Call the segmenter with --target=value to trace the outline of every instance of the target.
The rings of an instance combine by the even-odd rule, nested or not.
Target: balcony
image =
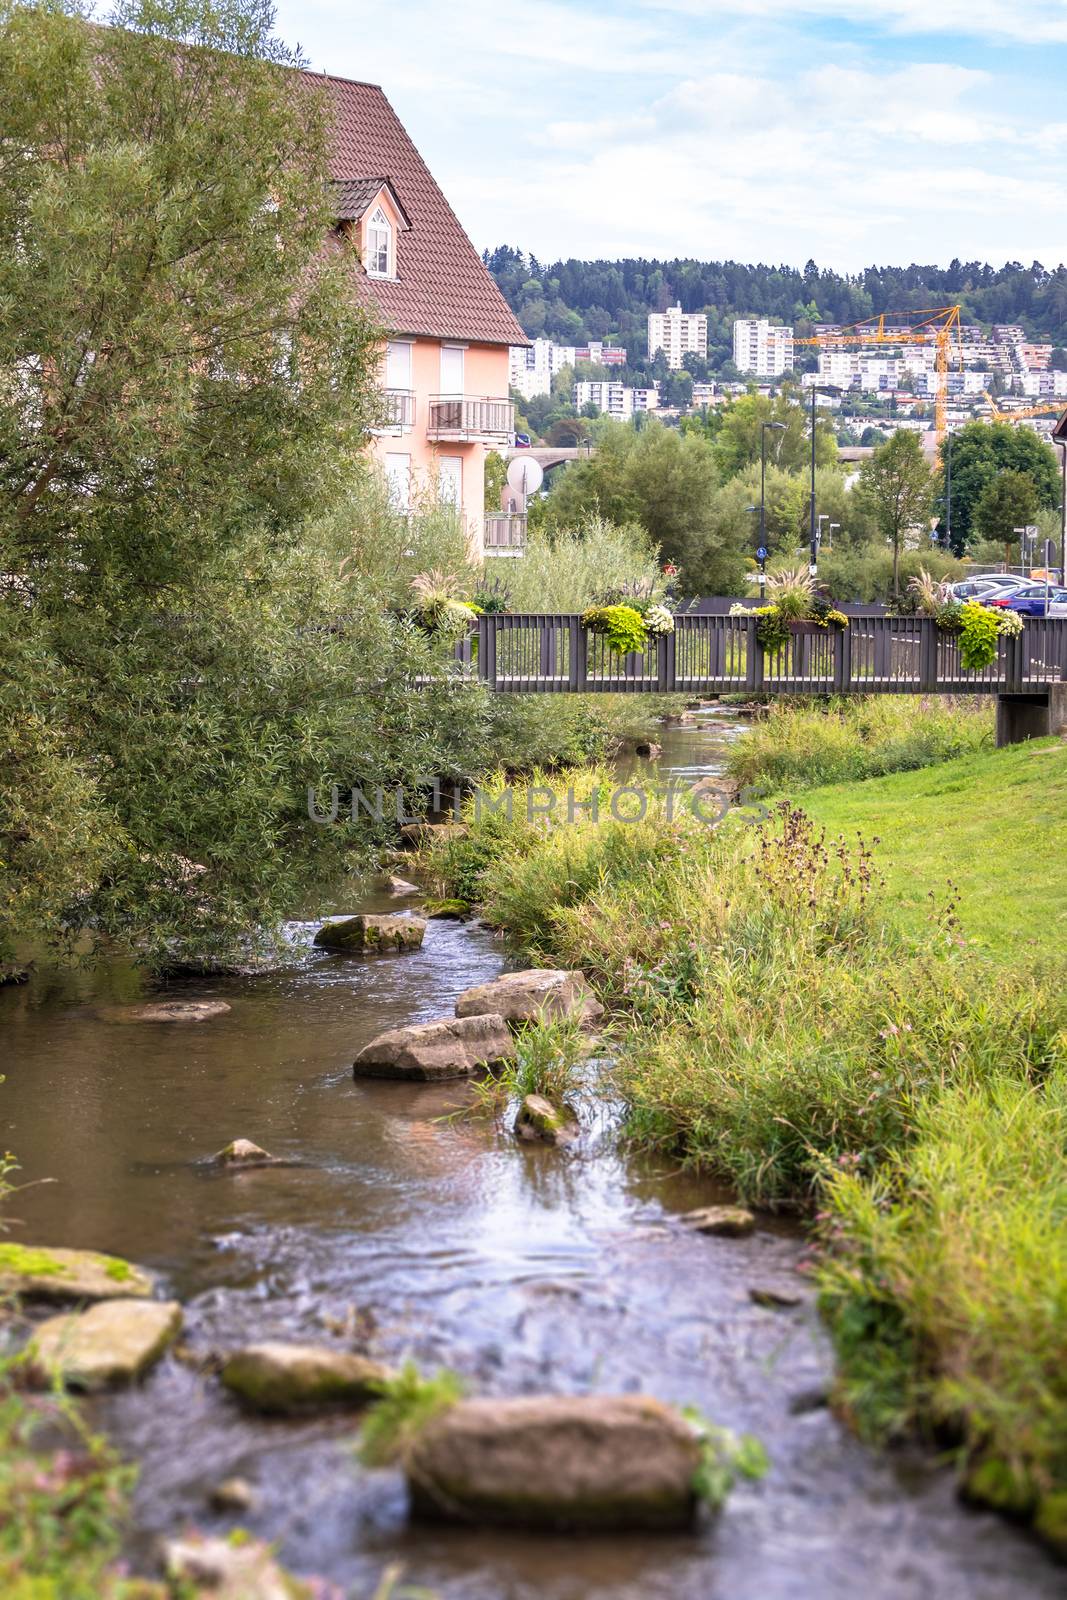
[[[415,394],[413,390],[390,387],[381,391],[380,423],[373,431],[377,433],[400,434],[411,431],[415,418]]]
[[[523,554],[526,543],[527,517],[525,513],[491,513],[485,515],[483,548],[486,555],[519,556]]]
[[[452,395],[434,395],[430,397],[427,436],[430,440],[446,442],[499,442],[510,443],[514,432],[514,404],[505,398]]]

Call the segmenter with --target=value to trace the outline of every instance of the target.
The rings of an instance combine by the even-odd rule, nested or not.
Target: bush
[[[739,783],[774,792],[856,780],[927,766],[991,745],[994,736],[993,707],[984,696],[970,701],[944,698],[876,697],[832,702],[824,706],[773,705],[766,719],[757,723],[729,748],[727,771]]]

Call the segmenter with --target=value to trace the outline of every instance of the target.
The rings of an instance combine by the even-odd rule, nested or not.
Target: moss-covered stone
[[[579,1136],[580,1130],[575,1114],[567,1107],[557,1107],[543,1095],[531,1094],[524,1098],[515,1120],[514,1131],[520,1139],[530,1142],[537,1141],[555,1145],[571,1142]]]
[[[121,1258],[90,1251],[24,1246],[6,1240],[0,1244],[0,1295],[16,1295],[31,1299],[91,1301],[120,1297],[147,1298],[153,1293],[154,1283],[150,1275]]]
[[[49,1384],[57,1371],[68,1386],[91,1393],[133,1381],[158,1360],[181,1329],[182,1309],[176,1302],[119,1300],[102,1301],[79,1313],[69,1313],[51,1317],[37,1327],[27,1349],[43,1383]]]
[[[755,1218],[752,1212],[743,1207],[728,1205],[701,1207],[683,1215],[681,1220],[695,1231],[711,1235],[726,1237],[742,1237],[752,1233],[755,1227]]]
[[[1028,1516],[1032,1511],[1036,1498],[1032,1484],[1025,1473],[1021,1473],[1001,1457],[986,1455],[970,1463],[965,1471],[961,1486],[963,1497],[972,1503],[983,1505],[1012,1516]]]
[[[325,923],[315,935],[314,944],[320,948],[340,953],[367,955],[412,951],[421,947],[426,927],[425,919],[391,914],[360,914]]]
[[[1033,1524],[1035,1533],[1060,1557],[1067,1561],[1067,1490],[1059,1490],[1042,1497],[1038,1503]]]
[[[426,901],[423,908],[428,918],[440,920],[447,919],[463,920],[469,917],[471,913],[470,903],[465,900],[457,898],[450,899],[432,899]]]
[[[340,1405],[363,1404],[377,1394],[379,1385],[388,1379],[391,1371],[382,1364],[350,1352],[317,1346],[267,1342],[238,1350],[230,1355],[220,1373],[222,1383],[255,1410],[279,1414]]]

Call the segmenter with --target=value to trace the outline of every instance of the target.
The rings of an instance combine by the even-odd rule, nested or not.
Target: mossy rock
[[[569,1107],[557,1107],[546,1097],[535,1093],[525,1096],[517,1114],[514,1129],[516,1136],[524,1141],[559,1145],[571,1142],[579,1136],[580,1131],[577,1119]]]
[[[424,910],[428,918],[440,920],[446,919],[465,920],[471,915],[471,906],[466,900],[455,898],[436,900],[427,900],[424,905]]]
[[[361,1355],[320,1346],[267,1342],[239,1349],[230,1355],[220,1373],[222,1383],[253,1409],[268,1413],[281,1414],[345,1405],[361,1405],[377,1395],[381,1384],[392,1375],[387,1367]]]
[[[1030,1480],[1013,1469],[1011,1465],[1001,1457],[986,1455],[970,1463],[966,1469],[961,1488],[962,1496],[971,1503],[986,1506],[1003,1514],[1022,1517],[1029,1516],[1034,1506],[1036,1496]]]
[[[425,919],[389,914],[361,914],[324,923],[315,935],[314,946],[333,952],[364,955],[409,952],[421,947],[426,927]]]
[[[1033,1522],[1034,1530],[1058,1557],[1067,1561],[1067,1490],[1058,1490],[1042,1497],[1038,1503]]]
[[[59,1314],[46,1320],[36,1328],[27,1350],[44,1383],[50,1383],[53,1372],[59,1371],[66,1386],[92,1393],[134,1381],[160,1358],[182,1328],[182,1309],[176,1302],[112,1299],[96,1303],[85,1311]]]
[[[0,1245],[0,1296],[16,1295],[31,1299],[58,1301],[93,1301],[123,1298],[149,1298],[154,1290],[154,1282],[150,1275],[121,1258],[90,1251],[43,1247],[29,1247],[4,1240]]]

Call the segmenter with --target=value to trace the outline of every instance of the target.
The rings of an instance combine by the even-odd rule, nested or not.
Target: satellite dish
[[[540,489],[544,479],[544,473],[540,464],[536,459],[523,454],[512,459],[507,470],[507,482],[510,488],[525,499]]]

